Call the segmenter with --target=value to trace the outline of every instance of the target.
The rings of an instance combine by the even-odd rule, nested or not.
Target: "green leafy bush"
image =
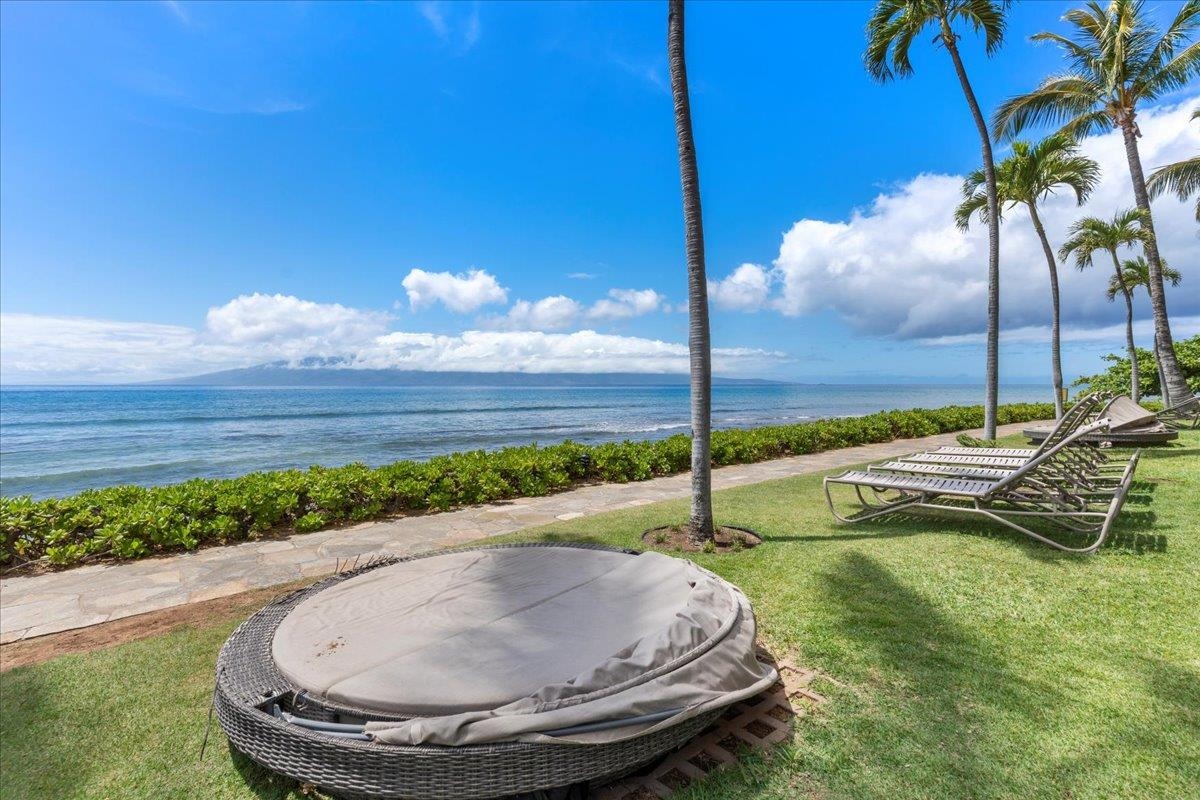
[[[679,473],[690,468],[690,438],[682,434],[655,441],[628,441],[589,446],[569,441],[547,447],[534,445],[454,453],[421,462],[401,461],[373,469],[363,464],[253,473],[232,479],[198,479],[162,487],[121,486],[87,491],[69,497],[34,500],[27,496],[0,498],[0,565],[10,567],[40,558],[58,565],[75,564],[90,557],[138,558],[153,554],[254,539],[269,533],[308,532],[330,526],[397,514],[446,509],[516,497],[546,495],[585,481],[630,482]],[[982,407],[951,407],[882,412],[862,417],[829,419],[793,425],[715,431],[712,438],[712,459],[715,466],[747,463],[838,448],[963,430],[983,425]],[[1053,417],[1050,404],[1014,404],[1000,407],[1000,423],[1022,422]]]
[[[1131,365],[1128,356],[1110,353],[1102,358],[1111,365],[1105,372],[1094,375],[1080,377],[1072,385],[1084,387],[1089,391],[1104,391],[1116,394],[1129,394],[1131,382]],[[1200,334],[1174,343],[1176,357],[1185,379],[1193,392],[1200,392]],[[1145,396],[1162,396],[1153,351],[1141,348],[1136,349],[1139,371],[1140,393]]]

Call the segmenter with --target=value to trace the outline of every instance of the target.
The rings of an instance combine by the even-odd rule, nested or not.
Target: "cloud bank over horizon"
[[[986,319],[986,227],[973,219],[970,231],[958,231],[952,215],[961,199],[962,175],[922,174],[880,193],[866,208],[856,209],[846,220],[799,219],[785,232],[772,265],[743,264],[727,277],[709,282],[715,307],[740,311],[774,310],[789,317],[832,309],[859,334],[923,342],[940,337],[963,336],[984,331]],[[1001,232],[1001,328],[1024,328],[1045,324],[1049,317],[1048,268],[1025,207],[1005,209]],[[1081,149],[1101,165],[1102,178],[1088,202],[1079,208],[1068,191],[1052,195],[1039,204],[1039,211],[1054,249],[1064,241],[1069,224],[1084,216],[1111,217],[1116,211],[1134,205],[1123,141],[1119,131],[1083,139]],[[1169,106],[1144,110],[1138,118],[1144,136],[1138,143],[1147,174],[1156,167],[1195,156],[1200,147],[1200,126],[1188,120],[1200,97],[1194,97]],[[1070,264],[1059,266],[1064,323],[1081,327],[1109,325],[1115,313],[1103,294],[1111,271],[1099,265],[1081,274]],[[1200,243],[1191,205],[1168,195],[1154,201],[1155,224],[1163,257],[1180,268],[1200,263]],[[1200,279],[1185,271],[1184,285],[1167,293],[1172,317],[1200,314],[1200,291],[1190,284]],[[1007,155],[1001,146],[996,158]]]
[[[545,373],[550,372],[590,373],[599,372],[683,373],[688,369],[687,345],[646,337],[609,334],[587,329],[562,334],[533,330],[466,330],[455,335],[386,330],[392,319],[388,314],[299,299],[292,295],[243,295],[209,310],[202,330],[185,326],[11,313],[0,314],[0,372],[5,383],[91,383],[148,381],[280,361],[295,366],[312,357],[337,358],[344,368]],[[757,348],[713,348],[714,368],[724,374],[754,374],[786,359],[785,353]]]

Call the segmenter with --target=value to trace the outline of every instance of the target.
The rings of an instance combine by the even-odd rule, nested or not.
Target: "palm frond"
[[[1104,133],[1113,129],[1115,122],[1106,110],[1098,110],[1081,114],[1063,125],[1058,132],[1074,140],[1079,141],[1088,136]]]
[[[925,5],[911,0],[878,0],[866,27],[867,45],[863,58],[868,73],[877,81],[883,83],[898,77],[909,77],[913,72],[909,51],[913,38],[934,19]]]
[[[1143,255],[1133,258],[1122,260],[1122,273],[1126,280],[1127,285],[1132,287],[1139,286],[1148,286],[1150,279],[1150,270],[1149,265]],[[1163,281],[1169,283],[1173,286],[1178,286],[1182,279],[1181,272],[1169,266],[1165,260],[1161,260],[1161,273]]]
[[[1094,253],[1102,251],[1114,254],[1121,248],[1146,243],[1150,238],[1149,230],[1145,226],[1147,214],[1138,207],[1117,211],[1110,221],[1090,216],[1078,220],[1069,227],[1067,239],[1059,249],[1059,259],[1065,262],[1073,254],[1076,266],[1080,270],[1093,266]]]
[[[979,214],[981,220],[986,223],[988,216],[988,205],[986,191],[986,178],[983,169],[975,169],[965,178],[962,187],[962,201],[956,208],[954,214],[956,226],[961,230],[965,231],[969,229],[970,220],[975,214]]]
[[[1171,61],[1177,48],[1200,28],[1200,0],[1188,0],[1181,8],[1179,12],[1150,51],[1133,76],[1134,82],[1145,85],[1153,83],[1153,75],[1162,69],[1163,65]]]
[[[882,83],[911,76],[914,71],[910,56],[912,43],[921,32],[932,25],[944,29],[955,23],[963,24],[984,36],[986,53],[993,54],[1002,44],[1006,21],[1005,14],[1012,0],[877,0],[866,27],[867,45],[863,55],[864,66],[875,80]],[[937,38],[943,37],[945,32],[939,32]]]
[[[1146,187],[1152,198],[1168,193],[1175,194],[1181,201],[1185,201],[1193,195],[1200,194],[1200,157],[1195,157],[1159,168],[1152,173],[1147,181]],[[1200,200],[1197,201],[1196,218],[1200,222]]]
[[[1064,75],[1047,78],[1038,88],[1027,94],[1011,98],[1000,105],[993,117],[994,135],[999,139],[1012,139],[1027,127],[1041,125],[1069,126],[1078,116],[1095,113],[1103,95],[1103,90],[1090,79],[1079,75]]]
[[[1200,40],[1190,45],[1153,73],[1147,76],[1144,82],[1140,81],[1134,86],[1140,99],[1154,99],[1167,92],[1188,87],[1200,74]]]
[[[989,55],[994,54],[1002,44],[1006,25],[1006,13],[1011,5],[1011,0],[953,0],[947,6],[947,17],[950,22],[961,22],[967,24],[977,34],[982,33],[985,41],[985,52]]]
[[[1190,85],[1200,74],[1200,43],[1189,42],[1200,28],[1200,0],[1187,0],[1165,30],[1155,26],[1143,0],[1090,1],[1067,12],[1063,18],[1069,28],[1068,33],[1040,32],[1031,38],[1036,42],[1050,42],[1061,49],[1070,67],[1066,76],[1049,79],[1032,92],[1003,103],[992,121],[998,138],[1011,138],[1029,125],[1052,124],[1076,138],[1103,131],[1111,123],[1130,124],[1140,103]]]

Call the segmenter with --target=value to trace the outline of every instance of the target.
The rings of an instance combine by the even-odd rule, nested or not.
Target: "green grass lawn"
[[[773,648],[837,681],[819,680],[814,687],[831,700],[799,722],[795,741],[679,795],[685,800],[703,798],[1180,798],[1200,795],[1200,433],[1185,433],[1179,446],[1147,452],[1113,543],[1095,557],[1066,556],[988,525],[934,520],[885,521],[848,528],[833,523],[822,501],[819,475],[766,483],[717,493],[718,521],[754,527],[767,541],[755,550],[695,559],[743,587],[755,605],[762,638]],[[230,756],[216,727],[204,762],[198,761],[217,650],[241,616],[86,655],[70,656],[0,675],[0,794],[5,798],[300,798],[300,788]],[[671,502],[562,523],[512,537],[586,539],[634,547],[643,528],[683,519],[685,503]]]

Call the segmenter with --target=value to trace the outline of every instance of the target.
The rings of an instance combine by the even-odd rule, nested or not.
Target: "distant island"
[[[392,369],[367,369],[321,366],[291,366],[285,363],[272,363],[245,368],[225,370],[188,377],[156,381],[139,385],[233,387],[426,387],[579,387],[638,386],[684,386],[689,384],[689,375],[677,373],[551,373],[450,371],[442,372]],[[782,381],[713,377],[713,385],[785,385]]]

